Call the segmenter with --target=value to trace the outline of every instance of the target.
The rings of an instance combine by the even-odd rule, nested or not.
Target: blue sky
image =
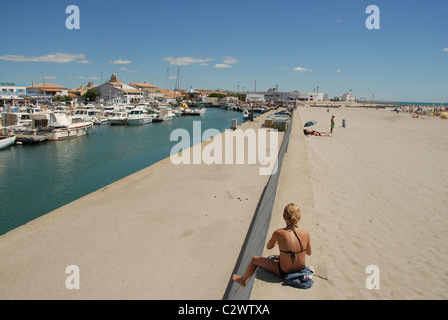
[[[326,92],[331,97],[350,91],[358,98],[385,100],[433,102],[448,101],[448,0],[257,0],[182,0],[153,1],[149,0],[106,1],[100,0],[42,0],[38,1],[11,1],[2,3],[0,62],[0,82],[40,83],[44,74],[46,82],[52,82],[74,88],[92,81],[96,84],[106,81],[113,72],[125,83],[146,81],[167,88],[167,67],[170,77],[175,77],[180,66],[180,88],[219,89],[254,91],[255,80],[258,92],[277,86],[279,91],[311,91],[319,85],[319,92]],[[380,30],[366,29],[366,7],[376,5],[380,10]],[[68,5],[77,5],[80,11],[80,29],[68,30],[65,23],[69,15],[65,12]],[[173,90],[176,79],[170,79],[169,86]]]

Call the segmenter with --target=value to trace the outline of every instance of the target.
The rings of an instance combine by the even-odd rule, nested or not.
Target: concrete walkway
[[[0,237],[0,299],[222,299],[254,212],[269,176],[259,174],[260,164],[218,164],[175,165],[167,158],[151,166],[49,213]],[[75,265],[79,270],[80,289],[67,289],[66,282],[74,274],[66,272],[67,266]],[[265,114],[241,125],[241,129],[260,129],[264,123]],[[275,298],[268,290],[262,298]],[[278,203],[278,208],[290,200],[286,198]],[[204,142],[192,148],[204,147],[208,142]],[[283,135],[278,134],[279,146]],[[260,297],[261,293],[255,293],[255,297]],[[291,199],[300,202],[296,196]]]

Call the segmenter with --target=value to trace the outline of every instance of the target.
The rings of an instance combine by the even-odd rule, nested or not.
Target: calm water
[[[53,142],[32,146],[13,146],[0,151],[0,235],[98,189],[155,163],[169,156],[171,148],[179,142],[170,140],[171,131],[177,128],[187,129],[192,136],[193,121],[201,121],[201,132],[209,128],[215,128],[222,132],[230,128],[232,119],[237,119],[239,124],[243,122],[242,113],[217,109],[208,109],[203,116],[177,116],[173,120],[138,126],[95,126],[92,134],[72,140]]]

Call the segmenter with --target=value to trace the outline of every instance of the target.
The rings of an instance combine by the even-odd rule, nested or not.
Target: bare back
[[[306,266],[305,259],[305,253],[309,255],[311,254],[310,238],[307,231],[297,228],[286,227],[286,228],[279,229],[274,232],[280,251],[280,268],[286,272],[293,272],[301,270]]]

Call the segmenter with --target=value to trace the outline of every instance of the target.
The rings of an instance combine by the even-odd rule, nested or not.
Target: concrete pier
[[[175,165],[168,158],[64,206],[43,216],[0,237],[0,299],[222,299],[224,293],[248,230],[251,220],[269,176],[259,174],[260,164],[205,164]],[[239,128],[270,130],[262,127],[267,113],[243,124]],[[67,289],[72,275],[70,265],[79,269],[80,289]],[[284,134],[279,131],[278,140],[279,147]],[[208,142],[203,142],[192,149],[205,146]]]

